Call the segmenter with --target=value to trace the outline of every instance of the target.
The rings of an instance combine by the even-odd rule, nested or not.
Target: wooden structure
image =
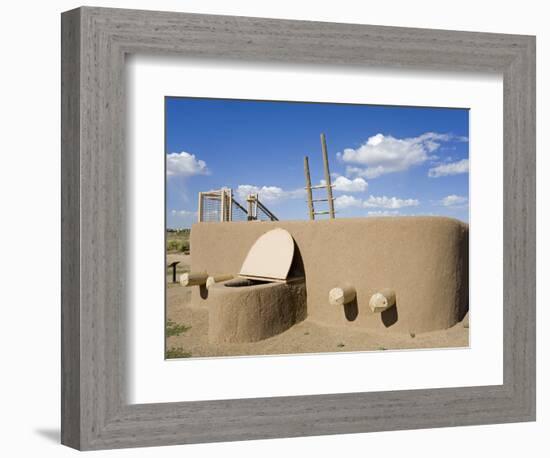
[[[198,199],[198,222],[233,221],[233,214],[234,202],[232,190],[229,188],[221,188],[223,189],[204,192],[199,192]],[[241,207],[244,212],[246,213],[245,209]]]
[[[306,185],[305,190],[306,188],[309,216],[310,220],[314,220],[316,215],[329,215],[330,220],[335,218],[334,201],[332,190],[333,185],[332,185],[331,180],[325,134],[321,132],[321,145],[324,168],[325,183],[320,185],[312,186],[309,165],[309,160],[307,156],[304,157],[304,169]],[[323,198],[313,199],[313,189],[326,189],[327,197]],[[315,211],[314,202],[328,202],[328,210],[320,211]]]
[[[247,209],[235,199],[231,188],[223,188],[221,189],[198,193],[198,222],[217,222],[240,221],[253,221],[257,220],[268,221],[278,221],[278,219],[259,199],[258,194],[249,194],[247,197]]]
[[[253,194],[249,194],[247,197],[247,202],[248,220],[252,221],[264,219],[268,219],[272,221],[278,221],[278,218],[264,205],[260,201],[257,193]]]

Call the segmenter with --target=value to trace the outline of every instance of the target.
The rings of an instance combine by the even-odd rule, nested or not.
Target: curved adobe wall
[[[451,327],[463,318],[468,306],[468,225],[453,219],[442,217],[389,217],[385,218],[358,218],[311,221],[204,223],[195,224],[191,230],[192,267],[194,271],[206,271],[210,274],[237,273],[250,247],[261,234],[275,227],[281,227],[289,231],[294,239],[304,264],[307,289],[307,319],[330,325],[341,325],[400,332],[423,332]],[[396,293],[396,307],[382,313],[373,314],[367,306],[371,295],[384,288],[392,288]],[[328,293],[332,287],[352,284],[357,290],[357,300],[345,308],[331,306],[328,302]],[[203,300],[194,291],[193,298],[195,302]]]
[[[306,288],[304,282],[297,282],[288,284],[278,283],[266,283],[245,287],[226,287],[224,283],[219,283],[208,289],[209,333],[210,343],[253,342],[271,337],[284,331],[305,318],[306,312]]]

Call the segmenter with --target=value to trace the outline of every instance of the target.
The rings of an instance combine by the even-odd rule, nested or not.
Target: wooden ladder
[[[321,132],[321,143],[324,168],[325,184],[313,186],[311,185],[311,181],[308,156],[304,156],[304,170],[306,183],[306,187],[309,215],[310,220],[315,220],[315,215],[329,215],[330,220],[335,218],[334,204],[334,200],[332,192],[332,186],[328,158],[325,134]],[[327,198],[321,198],[313,199],[313,190],[318,189],[322,189],[326,189],[327,194]],[[328,210],[320,211],[315,211],[314,202],[328,202]]]

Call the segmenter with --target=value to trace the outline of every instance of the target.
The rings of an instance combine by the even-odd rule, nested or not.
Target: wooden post
[[[198,194],[198,222],[202,222],[203,220],[203,194],[204,193],[200,192]]]
[[[252,219],[255,220],[259,219],[258,218],[258,210],[257,212],[258,206],[258,193],[255,193],[251,195],[252,199],[251,210]]]
[[[223,188],[221,189],[220,190],[220,221],[223,222],[225,221],[225,206],[226,202],[225,197],[225,189]]]
[[[254,219],[253,216],[253,199],[252,194],[249,194],[247,197],[247,208],[248,218],[247,216],[248,221],[252,221]]]
[[[337,287],[330,290],[329,295],[329,303],[334,306],[342,306],[354,300],[356,296],[355,288],[351,286],[346,286],[344,287]]]
[[[180,276],[180,284],[183,286],[197,286],[205,285],[208,275],[206,272],[201,272],[199,273],[185,273]]]
[[[390,289],[384,289],[379,292],[375,293],[370,299],[369,304],[370,309],[371,307],[372,312],[377,313],[382,312],[396,305],[396,295],[394,291]]]
[[[310,220],[314,220],[314,210],[312,198],[312,192],[309,165],[308,157],[306,155],[304,158],[304,169],[306,184],[307,200],[308,204],[309,216]]]
[[[172,268],[172,282],[175,283],[177,282],[176,277],[176,266],[181,262],[179,261],[174,261],[168,266]]]
[[[325,183],[326,181],[328,199],[329,213],[331,219],[335,218],[334,206],[334,202],[332,192],[331,178],[330,174],[328,158],[326,142],[325,134],[323,132],[321,135],[321,140],[322,152],[324,165]]]
[[[228,221],[232,221],[232,217],[233,199],[233,194],[232,189],[229,189],[228,192],[228,200],[229,198],[228,207]]]

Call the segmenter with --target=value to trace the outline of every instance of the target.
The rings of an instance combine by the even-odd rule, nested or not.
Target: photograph
[[[169,96],[164,99],[165,155],[165,266],[166,279],[165,302],[165,359],[303,354],[469,347],[469,200],[469,109],[464,107],[424,107],[281,100],[249,100]]]

